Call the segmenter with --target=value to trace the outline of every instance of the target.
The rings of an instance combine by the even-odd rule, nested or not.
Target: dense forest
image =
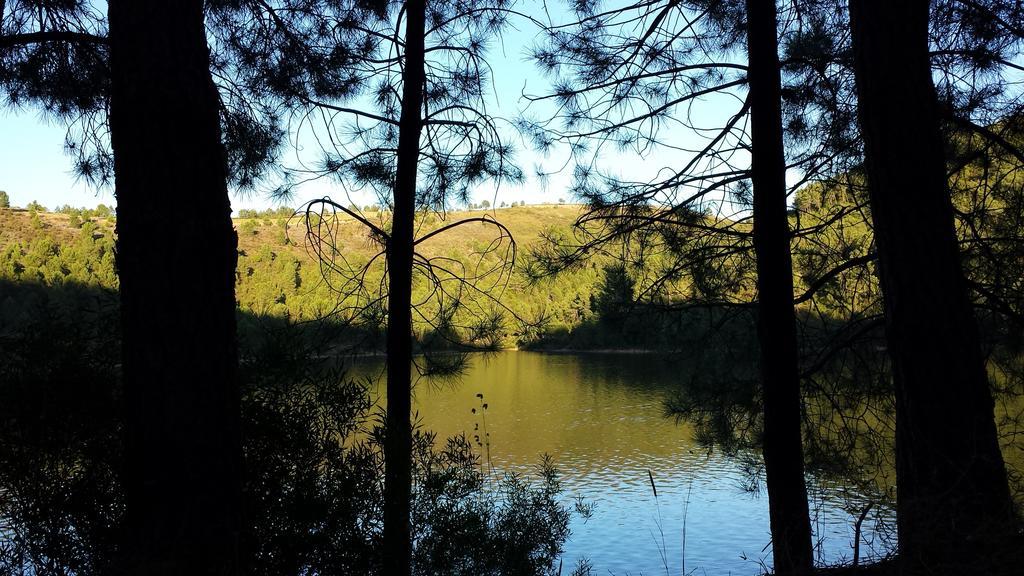
[[[1024,14],[1019,4],[985,0],[721,2],[709,1],[535,3],[494,1],[144,0],[76,1],[0,0],[0,90],[4,107],[35,110],[68,129],[64,148],[79,179],[114,192],[115,207],[22,206],[0,191],[0,574],[592,574],[599,570],[562,552],[594,508],[562,489],[579,465],[538,454],[531,474],[494,468],[484,395],[477,392],[473,428],[445,439],[426,429],[414,403],[421,380],[456,386],[474,364],[500,351],[637,355],[674,366],[676,380],[658,401],[659,417],[672,418],[710,458],[715,451],[744,470],[745,483],[766,493],[766,573],[1016,574],[1024,562],[1024,142],[1024,95],[1019,86]],[[499,105],[496,43],[527,30],[526,77],[514,117]],[[819,502],[826,491],[842,501],[854,524],[853,557],[825,557]],[[500,192],[562,174],[553,204],[498,203]],[[871,512],[877,520],[885,552],[861,562],[862,525]],[[665,573],[670,572],[658,487],[648,467]],[[231,211],[234,195],[261,195],[273,209]],[[528,174],[517,158],[517,144],[551,161]],[[357,375],[359,358],[380,360],[380,383]],[[307,182],[328,182],[337,195],[305,198]],[[684,511],[681,570],[687,572]]]

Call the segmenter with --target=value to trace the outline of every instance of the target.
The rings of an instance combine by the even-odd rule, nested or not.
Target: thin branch
[[[843,272],[856,267],[869,263],[877,258],[877,254],[872,252],[862,256],[850,259],[833,268],[821,276],[814,282],[810,285],[806,291],[794,300],[794,304],[799,304],[807,301],[811,299],[817,291],[821,289],[826,284]]]
[[[64,31],[42,31],[36,32],[0,36],[0,49],[5,49],[36,44],[54,42],[65,42],[101,45],[107,45],[109,40],[105,37],[82,32]]]
[[[414,241],[414,246],[419,244],[435,236],[453,228],[472,222],[480,222],[490,224],[496,226],[511,238],[513,237],[507,227],[496,220],[487,216],[475,217],[465,219],[449,224],[431,232]]]

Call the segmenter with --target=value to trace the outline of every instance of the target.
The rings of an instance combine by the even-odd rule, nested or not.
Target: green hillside
[[[479,292],[471,287],[462,291],[465,304],[453,323],[467,330],[476,322],[497,320],[502,326],[498,345],[509,347],[529,343],[545,332],[568,332],[592,316],[589,301],[602,272],[596,262],[556,277],[531,282],[524,273],[525,255],[548,233],[568,233],[581,207],[572,205],[545,205],[447,213],[443,219],[437,214],[424,215],[420,223],[420,236],[466,218],[489,218],[497,220],[511,232],[514,245],[492,224],[474,221],[432,237],[417,248],[422,255],[448,271],[462,265],[466,274],[477,271]],[[313,217],[314,229],[327,238],[318,243],[308,233],[306,214],[289,215],[280,209],[234,220],[240,241],[236,292],[239,308],[255,317],[271,316],[301,321],[328,316],[340,320],[356,320],[365,327],[381,320],[374,305],[367,306],[383,276],[383,258],[371,261],[380,248],[365,226],[348,215]],[[73,284],[108,289],[117,288],[114,257],[115,220],[110,216],[66,208],[59,212],[0,210],[0,279],[42,286]],[[429,298],[435,288],[422,277],[415,290],[424,311],[416,327],[420,336],[430,332],[439,314],[437,298]],[[360,271],[369,262],[363,278],[370,291],[361,295],[343,286],[345,277]],[[386,229],[386,212],[366,212],[367,219]],[[334,266],[322,266],[316,247],[322,254],[335,258]]]

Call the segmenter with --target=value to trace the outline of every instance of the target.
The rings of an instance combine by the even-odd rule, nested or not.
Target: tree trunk
[[[763,453],[769,502],[774,568],[779,575],[809,572],[814,564],[804,473],[801,428],[801,405],[796,328],[793,300],[793,277],[787,209],[787,193],[781,112],[781,82],[778,58],[776,5],[774,1],[748,0],[748,74],[752,116],[751,123],[754,238],[758,278],[758,330],[764,411]]]
[[[1012,516],[1006,473],[998,444],[993,415],[993,401],[963,275],[945,169],[944,142],[939,126],[936,95],[931,75],[928,38],[929,0],[897,2],[850,0],[850,12],[860,121],[864,140],[869,192],[885,307],[887,336],[896,392],[897,510],[899,547],[902,560],[913,570],[983,559],[983,546]]]
[[[112,86],[109,122],[115,162],[117,210],[117,264],[120,281],[125,415],[125,535],[121,570],[131,574],[231,574],[238,573],[241,489],[234,281],[237,253],[226,183],[226,162],[221,142],[218,93],[211,79],[202,0],[110,0],[109,15]]]
[[[412,551],[410,516],[412,476],[411,373],[412,349],[411,301],[417,174],[421,132],[424,82],[425,0],[410,0],[406,5],[406,29],[402,103],[392,226],[388,247],[387,407],[385,444],[384,545],[385,575],[390,576],[407,576],[411,573]]]

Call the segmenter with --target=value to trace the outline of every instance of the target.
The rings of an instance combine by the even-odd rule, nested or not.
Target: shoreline
[[[585,349],[563,348],[541,349],[513,347],[491,350],[474,350],[438,352],[453,354],[463,352],[470,354],[486,354],[504,352],[522,352],[557,355],[588,354],[629,355],[662,354],[669,354],[671,351],[642,348],[603,348]],[[371,351],[349,352],[342,351],[335,354],[320,355],[326,357],[332,356],[371,357],[386,357],[387,353],[383,351]],[[422,356],[423,352],[416,352],[413,356]]]

